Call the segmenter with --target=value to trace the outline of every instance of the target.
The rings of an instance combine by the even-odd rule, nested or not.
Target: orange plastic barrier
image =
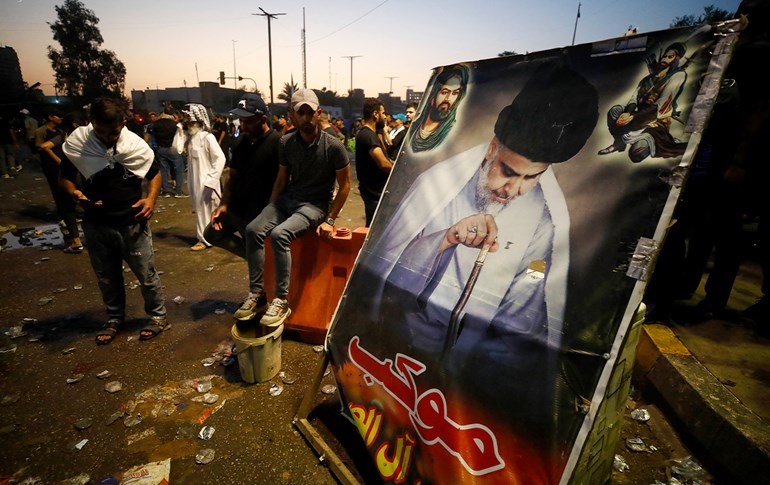
[[[338,302],[342,295],[346,283],[369,229],[363,227],[343,235],[337,235],[331,240],[321,239],[313,232],[309,232],[292,242],[291,248],[292,260],[289,295],[289,304],[292,312],[285,324],[286,331],[296,331],[302,341],[309,343],[322,344]],[[265,289],[270,299],[274,297],[275,281],[274,258],[271,242],[267,240],[265,251]]]

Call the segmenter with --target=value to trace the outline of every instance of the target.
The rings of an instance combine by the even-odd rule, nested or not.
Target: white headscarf
[[[211,126],[207,110],[203,105],[199,104],[192,103],[184,106],[182,113],[189,117],[190,121],[196,121],[200,123],[206,131],[210,131]]]
[[[154,160],[153,151],[143,139],[124,126],[115,147],[107,147],[98,139],[93,131],[93,125],[76,128],[69,136],[63,146],[63,151],[76,167],[87,179],[105,168],[114,166],[117,162],[135,175],[142,178],[147,174]]]

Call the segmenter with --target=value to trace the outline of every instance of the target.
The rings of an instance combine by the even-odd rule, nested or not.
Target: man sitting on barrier
[[[260,323],[270,327],[276,327],[282,324],[291,312],[288,302],[291,262],[290,243],[313,227],[320,237],[330,239],[334,236],[334,223],[346,200],[350,189],[350,170],[347,152],[338,138],[321,130],[319,126],[319,103],[316,94],[311,89],[300,89],[292,96],[289,114],[297,130],[281,138],[279,150],[279,171],[271,193],[270,202],[246,228],[246,250],[248,257],[250,291],[248,297],[234,315],[237,320],[250,320],[267,307]],[[276,285],[274,297],[268,307],[264,287],[264,241],[270,235],[275,258]],[[332,198],[336,181],[338,188],[336,195]]]

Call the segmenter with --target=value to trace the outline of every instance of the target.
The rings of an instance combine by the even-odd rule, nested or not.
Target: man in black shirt
[[[124,322],[126,298],[122,265],[124,259],[139,281],[145,310],[150,320],[140,333],[140,340],[152,339],[169,327],[166,317],[165,296],[155,265],[149,220],[152,216],[161,184],[161,177],[151,149],[143,139],[126,128],[126,109],[121,101],[113,98],[98,98],[90,104],[91,125],[77,128],[64,143],[60,183],[61,187],[84,208],[83,228],[88,246],[88,253],[106,306],[108,317],[107,326],[96,336],[96,342],[101,345],[110,343]],[[147,181],[147,194],[143,195],[143,181]]]
[[[233,148],[229,177],[224,187],[222,199],[218,208],[213,211],[211,221],[204,233],[204,238],[212,244],[245,258],[245,244],[243,238],[246,225],[254,219],[268,203],[274,182],[278,172],[278,150],[281,134],[268,126],[268,109],[258,94],[246,94],[241,99],[238,107],[232,110],[231,114],[238,116],[240,123],[240,135],[236,144]]]
[[[382,146],[376,132],[378,127],[384,126],[385,118],[385,110],[382,102],[374,98],[367,98],[364,103],[363,110],[364,122],[356,137],[356,168],[359,185],[359,191],[365,207],[366,227],[370,225],[384,187],[393,165]]]

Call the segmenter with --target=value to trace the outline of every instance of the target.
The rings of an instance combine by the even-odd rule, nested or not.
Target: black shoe
[[[752,305],[747,308],[742,312],[742,316],[764,326],[768,326],[766,324],[770,318],[770,306],[768,306],[768,300],[766,296],[763,296]]]

